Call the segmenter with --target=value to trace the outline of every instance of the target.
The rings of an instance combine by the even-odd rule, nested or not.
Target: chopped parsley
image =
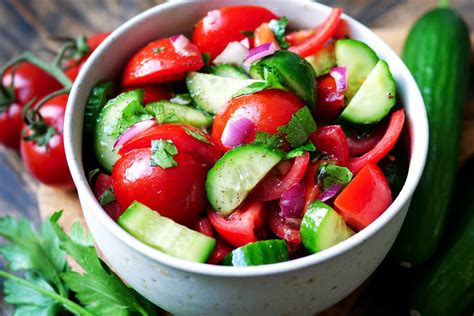
[[[317,127],[309,109],[305,106],[293,115],[293,116],[288,124],[277,128],[278,132],[282,134],[286,135],[285,138],[290,144],[294,149],[305,144],[309,136],[315,131]]]
[[[254,31],[247,30],[243,30],[242,29],[241,34],[249,38],[253,39],[254,37]]]
[[[176,161],[173,157],[178,153],[178,151],[172,140],[158,139],[160,140],[152,140],[151,144],[152,148],[151,147],[152,155],[150,156],[151,162],[151,166],[159,166],[163,169],[171,168],[178,165]]]
[[[166,50],[165,47],[155,47],[154,49],[153,47],[153,52],[156,54],[163,52]]]
[[[324,189],[322,190],[326,190],[330,187],[335,184],[341,184],[342,186],[346,186],[352,180],[353,174],[348,168],[339,166],[331,163],[326,163],[319,166],[318,171],[318,178],[317,176],[318,185]]]
[[[316,148],[313,143],[309,142],[304,145],[299,147],[292,150],[287,153],[285,159],[291,159],[300,156],[304,155],[305,152],[315,152],[316,150]]]
[[[116,197],[114,193],[113,187],[109,187],[100,197],[99,200],[99,204],[102,206],[104,206],[115,201],[116,201]]]
[[[207,144],[212,144],[203,134],[190,128],[183,126],[183,128],[187,134],[191,136],[197,140]]]
[[[272,20],[268,23],[268,27],[272,30],[275,36],[275,38],[282,49],[286,49],[290,46],[288,42],[285,39],[285,30],[288,23],[288,19],[285,17],[280,18],[282,19],[276,20],[277,19]]]

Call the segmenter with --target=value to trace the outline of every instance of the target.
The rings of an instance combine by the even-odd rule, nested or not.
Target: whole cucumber
[[[457,190],[455,195],[454,208],[450,215],[450,221],[443,238],[443,243],[440,249],[436,254],[433,261],[425,268],[418,275],[414,280],[409,293],[410,310],[417,311],[420,315],[438,316],[447,315],[457,316],[466,313],[472,314],[472,310],[468,310],[474,301],[474,253],[473,249],[474,241],[474,187],[471,182],[474,177],[474,158],[473,156],[461,170],[456,185]]]
[[[412,200],[411,205],[399,236],[391,253],[398,260],[408,266],[417,266],[427,261],[435,252],[444,229],[450,201],[452,195],[457,166],[462,118],[469,78],[470,48],[469,32],[465,23],[457,13],[448,8],[437,8],[427,13],[418,20],[410,32],[403,51],[403,59],[413,75],[423,96],[429,120],[429,147],[427,161],[422,178]]]

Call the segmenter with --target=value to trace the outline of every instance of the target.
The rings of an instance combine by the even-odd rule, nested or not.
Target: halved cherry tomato
[[[20,143],[20,150],[23,161],[26,168],[38,181],[47,185],[63,189],[73,189],[74,185],[67,163],[65,154],[63,134],[64,116],[68,95],[64,94],[55,97],[44,103],[39,111],[47,126],[54,128],[54,134],[49,139],[46,145],[40,146],[36,140],[28,140],[22,139]],[[28,125],[24,129],[24,138],[29,136],[34,132]]]
[[[280,47],[277,41],[276,41],[274,33],[268,25],[268,23],[263,23],[255,30],[254,35],[254,43],[255,47],[261,46],[261,45],[269,43],[273,43],[275,45],[276,49],[280,49]]]
[[[348,146],[347,139],[340,125],[332,125],[319,128],[310,136],[310,140],[311,140],[318,150],[322,151],[325,154],[338,161],[338,164],[342,166],[346,166],[348,162],[349,158],[349,151]]]
[[[286,175],[282,176],[274,172],[278,170],[278,165],[251,191],[251,198],[259,201],[272,201],[280,198],[283,193],[287,191],[290,186],[301,181],[306,171],[310,157],[308,151],[302,156],[296,157],[291,168]]]
[[[207,263],[212,264],[217,264],[228,254],[232,251],[232,248],[225,243],[219,236],[214,236],[211,224],[208,218],[200,218],[195,225],[194,229],[197,231],[206,235],[209,237],[215,238],[216,242],[215,248],[209,257]]]
[[[203,162],[189,154],[178,150],[178,154],[173,157],[178,165],[163,170],[160,166],[152,166],[150,158],[151,154],[150,148],[140,148],[129,152],[118,160],[114,166],[112,172],[113,187],[117,200],[124,210],[135,200],[146,205],[160,214],[184,225],[193,226],[206,206],[207,201],[204,184],[206,179],[208,168]]]
[[[95,197],[99,201],[104,193],[108,190],[112,189],[112,177],[103,173],[100,173],[97,178],[95,183],[93,192]],[[117,201],[113,201],[102,206],[109,216],[116,221],[117,221],[120,215],[124,212]]]
[[[327,74],[318,78],[316,84],[317,95],[318,97],[316,106],[313,111],[314,116],[319,119],[320,117],[333,120],[339,116],[345,105],[344,93],[337,90],[336,81],[331,75]]]
[[[145,105],[152,102],[155,102],[166,99],[169,99],[173,97],[173,95],[172,91],[168,88],[164,86],[160,85],[155,85],[149,84],[151,85],[144,85],[132,86],[124,87],[121,92],[124,92],[139,89],[144,90],[144,100],[143,102]]]
[[[213,237],[213,232],[211,224],[208,218],[201,218],[196,222],[193,229],[209,237]]]
[[[170,38],[164,38],[150,43],[140,50],[130,59],[123,72],[122,85],[125,86],[145,84],[150,84],[175,81],[183,79],[187,71],[196,71],[203,67],[204,63],[199,49],[191,42],[186,42],[184,47],[176,47]]]
[[[352,133],[349,137],[347,137],[349,148],[349,156],[354,157],[360,156],[368,152],[373,149],[382,138],[386,130],[387,126],[386,122],[380,123],[370,131],[361,135],[356,132]]]
[[[347,223],[355,229],[360,230],[366,227],[376,219],[389,207],[392,202],[392,196],[390,188],[385,176],[379,167],[374,163],[370,162],[364,167],[337,197],[334,203],[337,208]]]
[[[247,142],[253,142],[257,132],[265,132],[274,134],[278,134],[277,128],[287,124],[291,119],[294,113],[301,109],[304,105],[303,101],[293,93],[280,90],[272,90],[265,90],[252,94],[244,95],[230,100],[224,110],[216,114],[212,128],[212,136],[221,146],[226,151],[230,149],[222,144],[221,138],[224,130],[229,120],[244,117],[252,121],[255,125],[252,135],[249,135]]]
[[[179,152],[184,152],[199,158],[210,167],[223,155],[219,148],[207,134],[192,126],[181,124],[168,124],[160,124],[154,125],[141,133],[124,144],[119,151],[119,155],[123,155],[132,150],[139,148],[146,148],[151,146],[151,140],[164,139],[171,139]],[[195,138],[188,133],[187,130],[198,134],[205,138],[209,142],[204,142]]]
[[[264,22],[268,22],[273,19],[278,19],[278,17],[270,11],[262,7],[254,6],[233,6],[222,8],[218,10],[209,11],[206,16],[198,22],[194,30],[192,41],[196,44],[202,53],[209,53],[212,60],[220,54],[231,41],[240,41],[246,37],[245,32],[252,32]]]
[[[323,47],[326,42],[333,36],[339,25],[340,17],[342,13],[342,9],[338,8],[334,8],[331,13],[329,17],[320,25],[316,29],[314,34],[310,37],[306,39],[302,42],[294,46],[290,46],[288,50],[297,54],[302,57],[306,57],[316,53],[319,49]]]
[[[369,163],[376,163],[386,156],[390,150],[394,147],[402,131],[404,123],[405,118],[404,109],[400,109],[392,113],[388,127],[383,137],[372,150],[360,157],[354,158],[349,159],[348,168],[354,173],[359,172],[363,167]]]
[[[319,197],[320,193],[319,187],[316,180],[317,171],[320,163],[319,162],[315,163],[309,163],[306,173],[304,177],[305,189],[305,207],[303,211],[303,215],[305,213],[315,199]]]
[[[11,148],[18,149],[20,142],[20,136],[23,125],[22,112],[23,107],[33,99],[37,101],[54,91],[61,89],[61,84],[53,77],[38,67],[27,62],[23,62],[16,65],[14,69],[10,68],[6,71],[2,79],[3,86],[8,89],[13,86],[15,102],[3,108],[0,105],[0,143]],[[12,75],[14,72],[14,78]]]
[[[269,212],[268,217],[268,221],[270,228],[274,234],[283,239],[288,243],[293,245],[297,245],[301,243],[300,229],[301,219],[285,219],[279,215],[280,209],[277,203],[272,203],[272,206]]]
[[[317,29],[318,28],[314,29],[306,29],[292,32],[285,36],[285,40],[292,46],[297,45],[303,42],[310,37],[314,35]]]
[[[261,239],[265,234],[264,225],[265,227],[265,211],[263,202],[245,202],[227,218],[223,217],[212,209],[208,209],[208,217],[213,227],[222,238],[231,245],[235,247],[239,247],[244,245]]]

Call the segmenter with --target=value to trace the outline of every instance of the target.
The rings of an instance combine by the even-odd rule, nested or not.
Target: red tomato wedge
[[[264,234],[265,218],[264,202],[247,202],[242,205],[229,216],[225,218],[211,209],[208,209],[208,217],[213,227],[222,238],[231,245],[235,247],[239,247],[249,243],[261,239]]]
[[[390,188],[385,176],[381,170],[376,164],[371,162],[366,165],[337,197],[334,203],[339,212],[343,217],[347,224],[358,230],[365,228],[376,219],[389,207],[392,202],[392,196]]]
[[[331,125],[320,128],[310,136],[310,140],[311,140],[318,150],[322,151],[324,154],[328,155],[338,161],[338,164],[342,166],[346,166],[348,162],[349,158],[349,151],[347,139],[340,125]]]
[[[363,135],[363,137],[359,137],[356,132],[347,137],[349,148],[349,155],[352,157],[356,157],[361,156],[373,149],[379,142],[382,138],[386,130],[387,126],[384,121],[376,126],[367,134]]]
[[[303,156],[296,157],[291,168],[286,175],[282,178],[272,172],[271,172],[252,190],[251,195],[252,198],[259,201],[272,201],[280,198],[283,193],[287,191],[290,186],[301,181],[307,169],[310,158],[309,153],[305,152]],[[273,169],[278,170],[278,165]]]
[[[313,111],[314,116],[317,118],[334,119],[338,117],[344,108],[345,104],[344,93],[337,90],[336,81],[331,75],[327,74],[327,75],[322,76],[317,79],[316,87],[318,99],[317,100],[316,106]]]
[[[206,133],[190,125],[178,124],[157,124],[149,128],[134,138],[124,144],[119,151],[119,155],[123,155],[132,150],[140,148],[146,148],[151,147],[151,141],[159,139],[169,139],[173,141],[179,152],[185,152],[199,158],[210,167],[222,156],[222,154],[219,148]],[[189,134],[189,131],[201,135],[208,142],[204,142],[195,138]]]
[[[280,216],[280,209],[277,203],[274,204],[268,215],[268,221],[270,228],[274,234],[283,239],[287,242],[293,245],[300,244],[301,241],[300,230],[301,219],[286,219]]]
[[[361,157],[353,158],[349,159],[348,168],[354,173],[359,172],[363,167],[369,163],[376,163],[389,153],[389,152],[395,145],[402,131],[404,123],[405,118],[405,114],[403,108],[392,113],[388,127],[384,135],[380,141],[376,144],[374,148],[362,156]]]
[[[184,79],[186,72],[199,70],[204,64],[200,51],[197,47],[183,36],[186,42],[185,45],[178,47],[177,41],[173,43],[172,38],[165,38],[150,43],[140,50],[130,59],[123,72],[122,85],[124,86],[170,82]]]
[[[342,12],[342,8],[334,8],[331,13],[329,17],[320,25],[316,29],[315,33],[306,39],[302,42],[294,46],[290,46],[288,50],[301,56],[302,57],[307,57],[317,52],[334,34],[337,30]]]
[[[200,218],[196,223],[194,227],[195,230],[208,236],[216,239],[216,243],[215,247],[213,251],[209,257],[207,263],[212,264],[217,264],[228,254],[232,251],[232,248],[225,243],[220,237],[215,237],[213,233],[212,227],[209,218]]]
[[[245,32],[252,32],[264,22],[268,22],[273,19],[278,19],[278,17],[266,8],[255,6],[233,6],[222,8],[218,10],[209,11],[205,17],[199,21],[195,27],[192,40],[203,53],[209,53],[212,60],[220,54],[230,42],[236,41],[240,41],[246,37]]]

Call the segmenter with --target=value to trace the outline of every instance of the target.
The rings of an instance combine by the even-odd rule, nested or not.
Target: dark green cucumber
[[[112,98],[115,90],[115,84],[111,81],[101,81],[94,86],[91,91],[85,106],[84,115],[84,128],[83,128],[85,140],[92,140],[95,130],[97,122],[98,117],[100,112],[107,102],[108,100]]]
[[[238,248],[234,250],[223,259],[219,264],[231,266],[252,266],[276,263],[290,260],[286,243],[282,240],[266,240],[264,241],[257,241]]]
[[[200,262],[205,262],[213,250],[215,245],[215,240],[205,235],[179,224],[168,218],[162,216],[153,210],[135,200],[120,217],[118,220],[119,225],[139,240],[159,250],[172,256],[186,260]]]
[[[466,314],[472,315],[471,305],[474,301],[474,253],[473,249],[474,241],[474,187],[471,182],[474,177],[474,157],[460,170],[456,186],[456,190],[454,206],[450,214],[450,221],[443,236],[443,244],[429,265],[420,272],[414,281],[409,292],[409,306],[411,310],[416,311],[421,315],[437,316],[448,315],[454,316]]]
[[[426,13],[414,26],[410,32],[403,53],[403,58],[416,80],[424,99],[429,121],[429,149],[424,173],[412,199],[411,206],[393,250],[393,254],[399,261],[411,265],[418,265],[427,261],[435,252],[444,228],[454,185],[462,123],[462,118],[469,77],[470,61],[470,42],[468,28],[459,15],[447,8],[439,8]]]

